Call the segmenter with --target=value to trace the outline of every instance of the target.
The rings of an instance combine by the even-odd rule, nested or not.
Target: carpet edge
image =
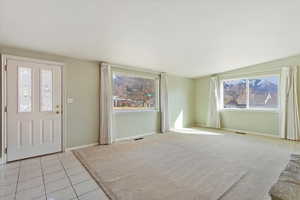
[[[110,200],[117,200],[116,196],[115,195],[110,189],[106,187],[104,183],[103,184],[96,175],[96,172],[90,168],[89,169],[89,165],[85,162],[85,159],[84,159],[79,151],[80,150],[72,150],[72,152],[74,155],[86,170],[102,190]]]

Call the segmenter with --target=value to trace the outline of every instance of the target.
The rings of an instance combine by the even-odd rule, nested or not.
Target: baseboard
[[[116,142],[127,140],[132,140],[137,138],[153,135],[158,133],[156,132],[150,132],[152,133],[148,133],[132,136],[120,138],[116,138],[115,141]]]
[[[241,132],[251,135],[263,136],[267,137],[278,138],[282,138],[278,135],[274,135],[266,133],[256,132],[249,131],[237,129],[224,128],[220,128],[218,129],[220,130],[228,131],[233,132]],[[205,128],[209,128],[211,127],[207,127],[207,126],[200,123],[196,123],[196,126],[202,128],[200,127]],[[212,129],[217,129],[219,128],[211,128]]]
[[[268,137],[276,138],[280,138],[280,136],[278,135],[274,135],[265,133],[257,132],[248,131],[235,129],[225,128],[221,128],[221,130],[229,131],[234,132],[241,132],[251,135],[263,136]]]
[[[1,157],[0,160],[0,165],[2,165],[6,163],[6,160],[5,162],[4,157]]]
[[[142,137],[153,135],[157,133],[158,132],[150,132],[152,133],[147,133],[133,136],[120,138],[116,138],[115,141],[116,142],[127,140],[132,140],[137,138]],[[65,151],[70,151],[74,150],[88,147],[95,146],[99,145],[99,143],[92,143],[90,144],[78,146],[68,148],[67,147]],[[0,161],[1,163],[1,159]]]
[[[194,126],[198,127],[209,128],[205,126],[207,125],[203,123],[194,123]]]
[[[99,143],[92,143],[90,144],[77,146],[68,148],[66,148],[66,151],[70,151],[74,150],[88,147],[95,146],[99,145]]]
[[[87,147],[96,146],[100,143],[90,143],[92,144],[83,145],[74,147],[66,148],[65,151],[70,151],[83,148]],[[6,162],[3,157],[0,157],[0,165],[6,164]]]

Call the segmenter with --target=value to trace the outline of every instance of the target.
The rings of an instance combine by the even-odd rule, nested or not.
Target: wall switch
[[[68,96],[67,101],[68,104],[72,104],[74,101],[75,100],[71,97],[69,97]]]

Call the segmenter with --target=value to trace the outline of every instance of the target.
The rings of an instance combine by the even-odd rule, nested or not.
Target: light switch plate
[[[75,100],[71,97],[70,96],[67,100],[68,105],[69,104],[72,104],[74,101]]]

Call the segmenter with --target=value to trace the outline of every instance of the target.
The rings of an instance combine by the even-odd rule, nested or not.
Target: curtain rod
[[[160,74],[163,72],[155,71],[150,69],[146,69],[138,67],[134,67],[130,66],[122,65],[110,63],[109,64],[113,67],[121,69],[130,70],[138,72],[150,73],[159,75]]]

